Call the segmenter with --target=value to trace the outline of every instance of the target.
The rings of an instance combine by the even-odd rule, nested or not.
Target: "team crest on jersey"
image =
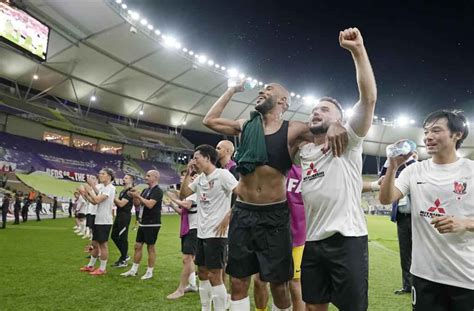
[[[446,212],[443,206],[442,208],[441,202],[438,197],[438,199],[435,200],[434,205],[435,206],[432,206],[425,211],[420,211],[420,216],[430,218],[443,216],[447,213]]]
[[[459,195],[467,194],[466,193],[467,183],[465,182],[458,181],[454,181],[454,188],[453,192]]]
[[[306,171],[306,175],[303,179],[303,181],[309,181],[318,178],[324,177],[324,171],[318,171],[318,170],[314,164],[315,163],[311,162],[308,169]]]

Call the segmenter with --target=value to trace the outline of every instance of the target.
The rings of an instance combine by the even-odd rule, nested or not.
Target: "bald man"
[[[234,120],[222,118],[221,116],[226,106],[231,100],[235,93],[244,91],[243,82],[226,91],[213,105],[203,120],[204,125],[222,134],[240,136],[241,142],[236,157],[238,163],[237,170],[240,174],[239,184],[235,192],[239,196],[232,211],[229,229],[229,258],[226,272],[232,276],[232,295],[231,310],[247,311],[251,308],[248,293],[251,275],[258,273],[263,281],[269,282],[273,298],[273,310],[290,310],[291,304],[288,283],[293,277],[292,248],[289,213],[286,197],[285,177],[292,164],[292,157],[296,154],[299,144],[313,137],[307,124],[297,121],[285,121],[282,115],[288,110],[290,103],[290,93],[281,84],[273,83],[266,85],[259,91],[254,111],[252,111],[249,120],[244,119]],[[331,127],[331,136],[323,147],[324,152],[331,148],[336,157],[341,154],[347,132],[339,124],[335,123]]]
[[[234,155],[234,146],[232,142],[228,140],[222,140],[217,144],[216,148],[218,155],[218,160],[216,166],[216,167],[221,168],[222,168],[229,170],[237,179],[236,164],[232,159],[233,153]]]
[[[160,176],[159,172],[156,170],[151,170],[146,173],[145,180],[148,188],[144,189],[140,195],[136,189],[129,190],[128,194],[133,200],[134,206],[140,206],[139,224],[139,228],[137,232],[136,242],[132,268],[128,271],[120,275],[125,276],[136,276],[142,256],[142,252],[143,244],[147,244],[148,258],[148,267],[145,274],[140,278],[143,280],[149,279],[153,277],[153,271],[156,259],[156,254],[155,245],[161,225],[161,215],[163,192],[158,185]]]

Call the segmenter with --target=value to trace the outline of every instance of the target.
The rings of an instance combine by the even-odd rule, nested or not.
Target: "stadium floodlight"
[[[299,99],[302,97],[298,94],[296,94],[296,98]]]
[[[261,81],[259,81],[258,84],[259,86],[263,86],[264,83]]]
[[[128,6],[124,3],[121,5],[122,9],[127,9]]]
[[[146,26],[148,23],[149,22],[145,19],[141,19],[140,22],[143,26]]]
[[[247,80],[248,81],[252,81],[253,79],[251,76],[247,77],[246,81]]]
[[[185,120],[183,120],[182,125],[186,125],[187,123],[187,121]]]
[[[296,94],[293,92],[291,92],[290,95],[291,97],[295,97]]]
[[[244,78],[245,80],[245,74],[241,73],[240,75],[239,73],[239,78],[243,80]]]
[[[219,69],[220,67],[220,65],[218,64],[213,65],[215,66],[215,68]]]
[[[150,30],[153,30],[154,27],[152,26],[154,25],[148,24],[147,28]]]
[[[187,48],[183,48],[182,51],[186,53],[187,51],[188,53],[188,49]]]
[[[238,74],[239,74],[237,69],[233,68],[229,69],[228,68],[227,72],[230,78],[231,77],[233,78],[238,76]]]
[[[303,97],[303,100],[306,105],[310,105],[314,104],[315,100],[315,97],[311,95]]]
[[[177,48],[179,44],[179,46],[181,46],[179,42],[172,36],[167,36],[163,35],[162,38],[163,38],[163,42],[166,47],[170,47]]]
[[[255,79],[252,80],[252,81],[254,85],[257,85],[258,83],[259,82]]]
[[[194,55],[194,52],[192,50],[187,53],[192,56]]]
[[[39,78],[40,77],[36,74],[35,74],[32,76],[33,80],[38,80]]]
[[[214,61],[212,60],[208,60],[207,64],[210,66],[213,66],[214,65]]]
[[[157,30],[156,28],[155,33],[158,37],[161,33],[162,32],[158,29]]]
[[[95,102],[97,99],[98,98],[94,95],[93,94],[90,98],[90,101]]]
[[[403,127],[407,125],[408,125],[409,121],[409,119],[405,116],[399,116],[396,120],[395,122],[397,126]]]
[[[140,109],[139,114],[140,115],[144,115],[144,113],[143,109],[144,108]]]
[[[381,119],[384,123],[386,120],[383,116]]]
[[[208,58],[204,55],[200,55],[198,58],[199,63],[203,64],[206,63],[207,59]]]
[[[346,115],[349,119],[350,118],[354,115],[354,110],[351,108],[350,108],[346,110]]]
[[[373,118],[374,120],[378,120],[378,116],[376,115],[374,115]]]
[[[225,66],[221,66],[221,68],[220,69],[224,71],[226,70],[226,67]]]
[[[133,11],[129,11],[130,15],[131,15],[132,19],[137,20],[140,18],[140,14],[137,12]]]
[[[414,123],[415,125],[415,120],[414,119],[410,119],[409,123],[413,125]]]
[[[122,2],[122,0],[117,0],[115,1],[117,4],[121,4]]]

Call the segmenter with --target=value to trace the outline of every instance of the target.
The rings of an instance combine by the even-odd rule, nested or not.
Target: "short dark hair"
[[[334,104],[339,111],[343,119],[344,115],[343,109],[340,103],[335,99],[331,97],[327,97],[327,96],[319,99],[319,102],[326,101],[331,103]]]
[[[123,176],[129,176],[132,180],[132,185],[134,185],[135,180],[135,176],[132,175],[128,173]]]
[[[199,152],[204,157],[209,158],[209,159],[215,166],[217,159],[218,155],[216,149],[210,145],[206,144],[202,144],[204,145],[199,145],[199,146],[195,148],[194,152]]]
[[[443,110],[438,110],[431,113],[427,116],[423,123],[423,128],[425,128],[427,124],[432,123],[444,118],[447,120],[447,125],[451,133],[462,133],[461,137],[456,143],[456,150],[460,148],[463,142],[468,135],[469,131],[468,123],[466,118],[461,110],[449,110],[441,109]]]

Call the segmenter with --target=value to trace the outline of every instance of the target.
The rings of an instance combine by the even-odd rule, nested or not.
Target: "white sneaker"
[[[88,234],[84,234],[82,238],[83,239],[88,239],[89,237],[89,235]]]
[[[197,292],[198,290],[197,286],[189,285],[184,288],[184,293],[191,292]]]
[[[150,279],[153,277],[153,273],[146,272],[141,278],[141,280],[145,280]]]
[[[84,236],[85,234],[85,232],[81,231],[80,231],[76,234],[79,236]]]
[[[133,271],[133,269],[131,269],[128,271],[120,274],[121,276],[130,277],[130,276],[133,277],[137,275],[137,271]]]
[[[75,230],[79,228],[76,226],[73,227],[74,231]]]

